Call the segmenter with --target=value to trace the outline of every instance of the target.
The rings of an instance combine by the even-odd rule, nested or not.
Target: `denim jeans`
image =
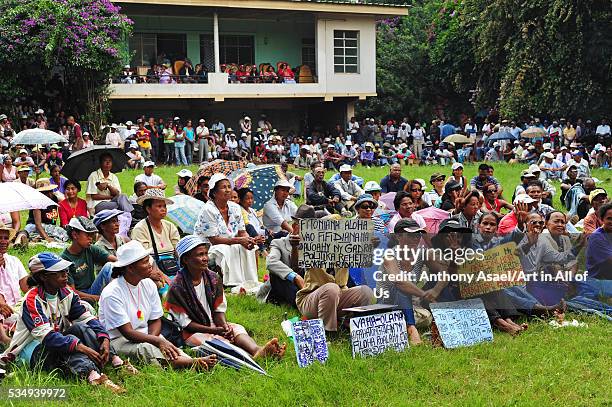
[[[590,277],[589,277],[583,282],[576,282],[574,283],[576,287],[578,296],[586,297],[591,299],[598,300],[602,297],[607,298],[612,297],[612,280],[602,280]]]
[[[85,293],[93,295],[100,295],[105,286],[111,281],[112,268],[112,264],[109,262],[102,267],[95,279],[90,288],[81,290],[78,290]]]
[[[176,145],[175,143],[175,153],[176,165],[178,166],[182,164],[186,166],[188,165],[188,163],[185,152],[185,144],[177,146]]]
[[[533,295],[527,291],[526,286],[512,286],[512,287],[503,288],[503,292],[509,297],[515,308],[530,315],[535,305],[539,303],[537,299]]]

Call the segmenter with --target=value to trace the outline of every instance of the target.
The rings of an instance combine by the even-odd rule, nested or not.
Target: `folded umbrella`
[[[14,212],[23,210],[38,209],[44,209],[52,205],[57,205],[54,201],[35,189],[27,185],[20,182],[6,182],[4,183],[0,183],[0,196],[3,196],[0,200],[0,212],[3,213]]]
[[[179,229],[185,233],[192,234],[194,233],[194,226],[203,207],[204,207],[205,203],[189,195],[177,195],[170,198],[174,203],[168,206],[167,217],[176,224]]]
[[[109,154],[112,156],[113,164],[111,172],[116,173],[121,172],[127,164],[128,157],[121,148],[102,145],[97,145],[72,153],[67,160],[61,171],[63,175],[70,179],[81,181],[87,180],[91,173],[100,169],[100,157],[105,154]]]
[[[48,144],[52,144],[67,143],[68,141],[64,137],[57,133],[49,130],[43,129],[35,128],[21,131],[14,137],[11,143],[14,145],[25,145]]]

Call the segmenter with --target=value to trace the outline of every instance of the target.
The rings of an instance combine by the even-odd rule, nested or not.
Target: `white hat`
[[[222,173],[216,173],[212,175],[209,181],[209,190],[213,190],[217,182],[224,180],[228,180],[227,176]]]
[[[567,147],[565,146],[563,146],[559,149],[562,150],[567,150]]]
[[[179,121],[180,119],[180,117],[176,116],[173,118],[173,121]]]
[[[462,163],[456,162],[452,165],[452,170],[455,170],[460,168],[462,169],[464,168]]]
[[[421,186],[423,191],[427,189],[427,186],[425,180],[420,178],[416,178],[415,181],[417,181]]]
[[[124,69],[129,69],[130,67],[129,63],[128,65],[127,63],[125,66],[124,64]]]
[[[570,148],[577,148],[578,146],[578,144],[574,142],[573,141],[570,145]]]
[[[529,150],[535,150],[536,148],[535,146],[531,145],[530,145],[526,148]]]
[[[245,116],[244,119],[246,121],[250,121],[251,120],[249,116]]]
[[[285,179],[280,179],[275,183],[274,188],[275,189],[281,187],[292,188],[293,186]],[[209,185],[210,187],[210,182]]]
[[[546,150],[550,150],[552,147],[551,143],[544,143],[543,145],[543,149]]]
[[[20,148],[19,154],[28,154],[28,151],[27,150],[22,148],[21,150]]]
[[[369,181],[365,184],[364,188],[364,192],[381,191],[382,191],[382,189],[380,185],[375,181]]]
[[[118,125],[116,123],[112,123],[110,126],[110,128],[112,128],[117,129]]]
[[[130,149],[135,148],[133,149],[138,149],[138,145],[136,141],[132,140],[129,147]]]
[[[205,122],[205,118],[204,120],[203,118],[198,121],[201,123]]]
[[[554,159],[554,154],[550,152],[546,152],[541,155],[545,158]]]
[[[349,139],[345,144],[347,146],[349,146],[353,144]]]
[[[88,137],[90,134],[90,133],[86,131],[82,133],[83,136],[87,135]]]
[[[186,169],[183,169],[178,172],[175,174],[181,177],[192,177],[193,175],[193,174],[190,170]]]
[[[347,164],[344,164],[340,166],[339,172],[348,172],[352,171],[352,167],[351,166]]]
[[[521,203],[529,204],[537,202],[537,201],[526,194],[519,194],[515,197],[514,204]]]
[[[152,161],[145,161],[143,165],[143,167],[148,167],[153,166],[151,167],[156,167],[155,163]]]
[[[541,172],[541,170],[537,164],[533,164],[529,166],[528,170],[532,173]]]
[[[142,243],[136,240],[131,240],[118,248],[116,253],[117,261],[113,263],[113,267],[124,267],[132,264],[147,257],[151,255],[151,249],[148,250],[143,247]]]
[[[126,126],[130,126],[133,125],[133,122],[128,120],[125,124]]]
[[[44,114],[44,110],[40,108],[34,113],[37,114],[42,114],[40,115]]]

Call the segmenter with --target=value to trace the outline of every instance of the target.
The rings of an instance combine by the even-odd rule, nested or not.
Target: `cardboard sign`
[[[368,267],[372,264],[373,252],[372,238],[373,234],[373,221],[362,219],[342,219],[338,220],[332,219],[325,220],[321,219],[301,219],[300,225],[299,266],[306,268],[331,268]]]
[[[469,346],[482,342],[489,341],[493,341],[493,335],[491,326],[483,303],[480,298],[450,302],[431,303],[430,308],[445,347],[450,348]]]
[[[523,280],[520,275],[522,268],[519,257],[515,253],[517,247],[515,242],[509,242],[484,251],[484,259],[467,262],[459,267],[458,274],[470,274],[474,276],[472,283],[460,283],[460,294],[462,298],[470,298],[483,294],[500,290],[504,288],[523,284]]]
[[[350,321],[350,329],[353,359],[358,355],[363,357],[368,356],[374,356],[384,352],[389,349],[392,349],[399,352],[408,347],[408,337],[406,323],[402,310],[353,318]]]
[[[292,324],[292,334],[294,341],[296,356],[299,367],[305,367],[311,365],[316,359],[323,364],[328,359],[329,355],[323,322],[320,318],[311,320],[298,321]]]

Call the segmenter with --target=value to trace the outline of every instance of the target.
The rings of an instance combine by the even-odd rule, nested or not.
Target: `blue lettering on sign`
[[[299,321],[292,324],[293,336],[297,360],[299,367],[304,367],[308,366],[316,361],[323,363],[328,359],[329,355],[323,323],[322,319],[309,320]]]
[[[479,297],[467,300],[429,304],[443,343],[446,348],[453,348],[473,345],[482,342],[493,341],[493,336],[490,322],[482,301]]]

